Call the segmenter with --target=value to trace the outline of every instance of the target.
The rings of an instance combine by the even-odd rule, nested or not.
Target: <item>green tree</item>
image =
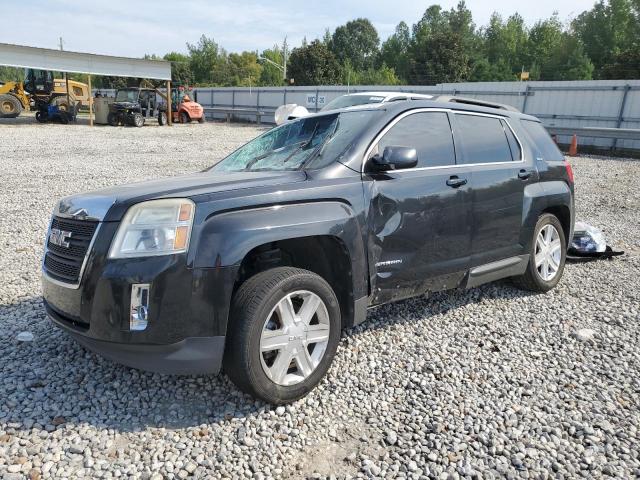
[[[505,81],[514,80],[523,63],[527,39],[527,33],[523,18],[517,14],[510,16],[505,23],[499,14],[494,13],[491,17],[488,25],[480,31],[477,41],[479,52],[474,62],[471,79],[475,81]]]
[[[639,14],[640,6],[638,1],[626,0],[599,0],[592,9],[579,15],[573,23],[573,27],[578,37],[584,45],[585,52],[595,66],[598,73],[604,65],[610,64],[613,59],[626,50],[635,42],[637,42],[640,35],[640,19]]]
[[[9,82],[11,81],[20,82],[24,80],[24,69],[9,67],[0,66],[0,82]]]
[[[221,50],[216,42],[211,38],[202,35],[199,40],[197,46],[187,43],[187,47],[189,51],[190,59],[190,68],[193,74],[193,79],[195,83],[200,85],[215,84],[215,71],[220,59]]]
[[[439,5],[433,5],[427,9],[421,20],[413,28],[413,39],[410,50],[410,63],[409,84],[434,84],[442,82],[458,82],[467,80],[470,76],[473,55],[472,44],[476,37],[470,11],[466,7],[465,3],[461,1],[456,8],[449,11],[443,11]]]
[[[333,34],[330,44],[330,48],[338,60],[342,63],[349,61],[356,70],[364,70],[373,67],[375,59],[378,53],[378,48],[380,41],[377,31],[373,25],[368,19],[363,18],[359,18],[337,28]]]
[[[394,32],[382,45],[378,59],[378,66],[387,65],[392,69],[404,83],[409,75],[410,67],[409,56],[409,52],[411,45],[411,32],[408,26],[405,22],[400,22],[397,26]]]
[[[171,52],[163,56],[164,60],[171,62],[171,71],[172,81],[178,83],[185,85],[190,85],[194,83],[193,73],[191,70],[191,60],[189,56],[178,52]]]
[[[550,53],[548,60],[543,64],[542,73],[542,79],[547,80],[592,80],[594,71],[594,65],[584,52],[583,46],[576,37],[567,32],[563,32],[561,39]]]
[[[229,67],[228,72],[229,76],[226,80],[227,86],[254,86],[258,85],[261,75],[263,67],[258,62],[258,57],[256,52],[244,52],[239,54],[235,53],[229,54],[227,59]]]
[[[305,46],[295,48],[292,52],[288,62],[288,77],[294,79],[296,85],[336,85],[340,80],[340,65],[335,56],[323,42],[315,40]]]
[[[260,78],[260,85],[265,86],[279,86],[283,84],[284,79],[282,70],[269,62],[262,62],[262,72]],[[264,50],[261,56],[279,65],[283,65],[283,52],[277,44],[273,48]]]
[[[600,77],[606,79],[636,79],[640,78],[640,44],[636,44],[630,48],[615,55],[611,62],[603,65],[600,71]]]

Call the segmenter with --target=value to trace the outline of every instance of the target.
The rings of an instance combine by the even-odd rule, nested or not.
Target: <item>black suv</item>
[[[544,292],[554,287],[561,277],[574,221],[572,168],[537,119],[499,106],[487,106],[457,99],[433,100],[348,108],[311,115],[271,129],[203,172],[66,197],[59,202],[52,217],[43,263],[44,304],[52,321],[89,349],[125,365],[165,373],[217,373],[222,368],[241,389],[274,404],[290,402],[307,394],[323,378],[336,352],[341,330],[364,321],[369,307],[441,290],[472,287],[509,276],[523,288]]]

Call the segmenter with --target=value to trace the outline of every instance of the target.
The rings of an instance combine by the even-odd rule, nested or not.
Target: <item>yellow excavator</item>
[[[68,104],[66,83],[65,79],[53,79],[53,72],[41,70],[27,69],[24,82],[13,82],[0,83],[0,118],[15,118],[24,110],[35,110],[37,119],[39,111],[41,116],[47,109],[49,105],[54,105],[63,111],[71,111]],[[77,112],[81,106],[88,105],[90,93],[87,84],[80,82],[68,80],[69,88],[69,100]]]

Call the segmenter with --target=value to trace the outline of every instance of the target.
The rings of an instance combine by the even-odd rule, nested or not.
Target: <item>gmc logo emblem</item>
[[[53,244],[62,247],[68,248],[70,244],[68,240],[71,237],[72,233],[68,231],[64,231],[56,228],[52,228],[50,232],[49,241]]]

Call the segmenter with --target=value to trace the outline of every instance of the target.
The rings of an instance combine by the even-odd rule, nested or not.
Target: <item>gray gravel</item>
[[[226,477],[247,478],[352,477],[460,478],[631,477],[640,475],[640,351],[638,347],[640,327],[640,163],[636,160],[578,158],[572,161],[577,179],[578,218],[603,228],[610,243],[628,253],[615,261],[568,265],[559,288],[543,296],[519,291],[506,282],[384,306],[369,313],[369,322],[345,333],[328,378],[306,398],[290,406],[274,409],[239,393],[224,377],[175,377],[150,374],[118,366],[84,350],[48,323],[40,302],[39,269],[45,227],[56,198],[66,194],[129,181],[201,169],[260,131],[254,127],[214,124],[135,129],[19,125],[0,124],[0,333],[0,478],[185,478]],[[24,331],[34,333],[33,341],[17,341],[17,335]]]

